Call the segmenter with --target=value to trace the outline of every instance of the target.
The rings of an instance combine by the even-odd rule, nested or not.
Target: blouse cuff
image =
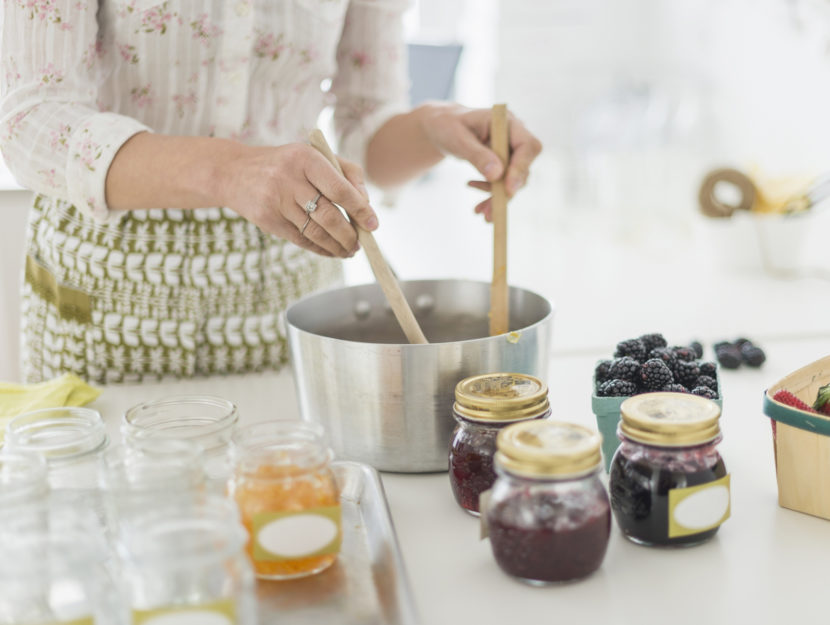
[[[407,112],[410,108],[403,102],[385,104],[370,113],[363,116],[358,123],[351,125],[349,129],[340,139],[338,153],[346,158],[355,162],[365,171],[367,158],[367,151],[369,143],[377,131],[393,116]]]
[[[69,152],[66,173],[69,201],[81,211],[99,222],[110,223],[118,221],[123,211],[110,211],[107,205],[105,190],[107,173],[116,153],[129,138],[142,131],[151,131],[149,127],[132,118],[112,113],[104,112],[93,116],[72,133],[68,144]]]

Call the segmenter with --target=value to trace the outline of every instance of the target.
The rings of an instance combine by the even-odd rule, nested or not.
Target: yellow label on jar
[[[255,561],[279,562],[339,553],[342,538],[341,525],[341,507],[335,506],[313,508],[297,511],[286,511],[262,513],[253,516],[252,521],[254,538],[253,557]]]
[[[237,625],[236,605],[234,599],[226,599],[208,603],[182,606],[169,606],[147,610],[133,610],[132,625]]]
[[[673,489],[669,490],[669,523],[668,534],[669,538],[687,536],[704,532],[716,528],[729,518],[731,510],[730,497],[730,474],[718,480],[690,487]]]

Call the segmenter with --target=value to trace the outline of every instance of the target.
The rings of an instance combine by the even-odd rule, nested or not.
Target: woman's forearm
[[[434,114],[436,106],[446,106],[441,104],[424,104],[408,112],[392,117],[377,131],[368,144],[366,158],[366,173],[369,180],[381,186],[392,186],[400,184],[422,173],[440,161],[444,156],[430,139],[425,129],[425,125]]]
[[[177,208],[188,209],[223,205],[222,173],[231,161],[252,148],[233,140],[204,137],[169,136],[144,132],[135,135],[126,142],[117,153],[108,172],[106,182],[106,193],[108,208],[116,210],[128,210],[144,208]]]

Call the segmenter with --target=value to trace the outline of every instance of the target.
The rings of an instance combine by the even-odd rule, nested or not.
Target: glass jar
[[[239,418],[237,406],[228,400],[209,396],[194,395],[190,396],[176,396],[142,403],[127,410],[122,421],[122,435],[126,445],[130,446],[143,439],[176,439],[192,441],[200,445],[204,451],[204,469],[208,480],[216,493],[224,493],[232,470],[230,458],[230,440]]]
[[[246,534],[240,523],[236,508],[229,499],[213,495],[198,502],[166,502],[134,515],[125,522],[122,541],[122,571],[132,623],[200,623],[246,625],[256,625],[255,576],[244,550]]]
[[[4,450],[0,455],[0,526],[12,530],[46,528],[48,499],[47,469],[45,459],[40,455],[35,453]]]
[[[577,425],[542,419],[510,425],[498,434],[495,462],[498,477],[486,501],[484,512],[493,554],[500,568],[508,574],[523,581],[537,585],[570,581],[586,577],[599,568],[606,552],[610,536],[611,514],[607,493],[599,478],[601,465],[600,438],[598,433]]]
[[[342,537],[339,492],[331,466],[332,452],[324,443],[322,425],[295,420],[275,420],[240,428],[233,436],[235,472],[231,488],[250,538],[247,548],[258,577],[268,579],[287,579],[307,576],[323,571],[336,560]]]
[[[496,373],[468,377],[456,385],[453,415],[457,423],[452,436],[449,449],[450,485],[457,502],[466,511],[475,516],[479,516],[479,498],[481,494],[491,488],[496,478],[493,462],[493,457],[496,451],[496,438],[502,428],[517,421],[546,418],[550,415],[547,386],[541,380],[529,375],[510,373]]]
[[[39,454],[45,459],[47,467],[47,477],[50,490],[50,505],[54,508],[83,508],[97,516],[100,522],[104,523],[104,514],[99,487],[99,481],[104,468],[103,460],[108,444],[106,428],[100,414],[92,409],[76,407],[42,409],[22,414],[12,419],[7,427],[5,448],[11,451],[21,451]]]
[[[716,402],[690,394],[666,393],[649,393],[631,397],[622,403],[618,433],[621,443],[612,460],[609,479],[612,508],[617,522],[624,536],[635,543],[662,546],[687,546],[699,544],[713,537],[730,513],[730,483],[724,462],[717,449],[721,436],[719,424],[720,410]]]

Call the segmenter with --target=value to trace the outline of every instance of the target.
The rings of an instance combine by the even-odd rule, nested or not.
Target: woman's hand
[[[378,224],[376,215],[370,205],[361,168],[350,161],[339,159],[345,177],[341,176],[318,150],[307,145],[298,143],[274,147],[254,147],[239,145],[239,149],[217,171],[215,183],[220,205],[229,207],[265,231],[288,240],[301,247],[325,256],[350,257],[359,249],[355,229],[334,204],[340,205],[356,223],[367,230],[375,230]],[[305,205],[316,198],[319,191],[317,210],[306,214]]]
[[[489,192],[491,182],[502,177],[503,169],[502,164],[494,152],[489,148],[491,115],[491,109],[469,109],[456,104],[435,103],[425,105],[422,120],[422,127],[425,134],[435,147],[444,154],[449,154],[468,161],[485,177],[485,181],[470,181],[469,186]],[[531,164],[541,151],[543,145],[517,118],[508,112],[509,124],[510,157],[505,178],[505,186],[508,196],[512,197],[527,181]],[[475,212],[484,214],[486,220],[491,221],[491,199],[489,198],[476,205]]]

